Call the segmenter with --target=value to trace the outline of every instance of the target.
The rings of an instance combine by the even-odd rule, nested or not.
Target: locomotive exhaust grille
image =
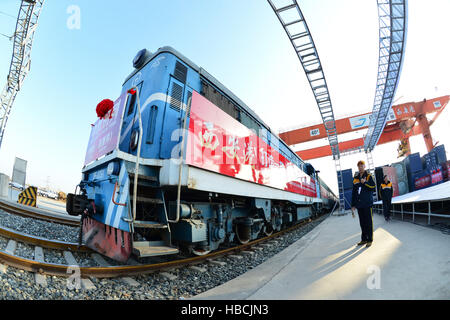
[[[179,85],[175,83],[172,83],[171,93],[170,102],[170,107],[175,110],[180,111],[181,107],[181,102],[182,98],[183,88]]]
[[[183,83],[187,82],[186,81],[187,75],[187,67],[178,61],[177,60],[175,68],[174,75],[175,78]]]

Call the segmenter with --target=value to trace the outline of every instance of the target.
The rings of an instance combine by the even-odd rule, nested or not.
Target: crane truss
[[[7,82],[0,96],[0,148],[2,143],[8,118],[16,96],[22,85],[22,84],[30,69],[31,61],[31,52],[33,39],[37,24],[44,0],[23,0],[20,7],[13,39],[13,52]]]
[[[339,193],[343,195],[340,198],[340,211],[345,212],[343,180],[340,163],[340,156],[336,124],[329,91],[318,52],[307,24],[304,16],[296,0],[281,1],[273,0],[268,1],[283,27],[299,59],[307,78],[315,98],[325,129],[331,149],[337,173]]]
[[[377,144],[386,124],[388,114],[393,101],[399,80],[402,66],[406,42],[407,24],[407,0],[377,0],[379,21],[379,58],[377,82],[373,109],[371,119],[367,133],[364,140],[364,148],[366,152],[372,151]]]
[[[339,149],[334,115],[328,87],[319,57],[318,52],[303,14],[296,0],[285,1],[280,5],[280,1],[268,0],[268,1],[287,34],[301,63],[312,90],[324,124],[334,159],[339,159]]]

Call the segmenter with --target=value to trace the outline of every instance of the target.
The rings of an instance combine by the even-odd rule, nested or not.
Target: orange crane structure
[[[400,156],[406,156],[410,154],[409,137],[422,134],[429,153],[435,145],[430,131],[430,127],[436,120],[446,107],[450,99],[450,94],[432,99],[425,99],[419,102],[413,102],[396,105],[391,108],[386,125],[381,135],[377,145],[383,144],[394,141],[401,141],[398,151]],[[328,138],[323,124],[309,126],[280,133],[279,135],[289,146],[319,139]],[[371,112],[335,120],[336,124],[337,134],[342,134],[357,131],[369,127]],[[333,155],[330,145],[327,145],[295,152],[304,160],[314,159]],[[364,150],[364,137],[339,143],[339,149],[341,153],[359,150],[360,151]],[[432,119],[428,120],[427,115],[435,113]]]

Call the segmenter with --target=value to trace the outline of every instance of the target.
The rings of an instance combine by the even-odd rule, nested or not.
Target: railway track
[[[253,247],[281,236],[305,225],[314,220],[309,219],[274,234],[250,242],[246,244],[234,246],[216,251],[203,256],[187,257],[179,257],[175,260],[152,263],[148,263],[129,265],[109,265],[105,260],[88,248],[84,246],[78,247],[77,243],[72,243],[54,240],[50,240],[39,237],[32,236],[6,228],[0,228],[0,236],[5,238],[10,239],[5,250],[0,251],[0,263],[23,270],[43,275],[69,277],[75,265],[78,269],[79,275],[83,278],[91,277],[102,278],[108,278],[133,276],[157,272],[162,272],[186,266],[190,266],[236,253],[245,251]],[[37,260],[35,253],[35,259],[28,259],[14,254],[15,249],[17,242],[22,242],[35,247],[40,256]],[[103,261],[101,266],[79,266],[71,253],[88,253],[95,257]],[[58,264],[45,262],[43,248],[62,251],[68,264]],[[25,209],[21,208],[21,212],[26,211]],[[34,214],[26,214],[29,217]]]
[[[57,223],[70,226],[80,226],[80,218],[67,215],[67,217],[56,213],[46,212],[42,210],[36,208],[28,207],[18,204],[9,202],[9,201],[0,200],[0,210],[3,210],[8,213],[25,217],[28,217],[54,223]]]

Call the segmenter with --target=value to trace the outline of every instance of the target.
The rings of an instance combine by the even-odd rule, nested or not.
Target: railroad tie
[[[102,267],[109,267],[110,265],[102,256],[97,253],[92,253],[91,256],[97,264],[98,264]]]
[[[121,280],[128,285],[133,287],[137,287],[140,286],[140,283],[134,279],[130,277],[122,277]]]
[[[159,274],[164,277],[168,279],[169,280],[174,280],[178,278],[177,275],[171,273],[165,272],[160,272]]]
[[[83,289],[88,290],[95,290],[96,288],[96,287],[92,282],[90,279],[86,278],[81,278],[81,282]]]
[[[63,255],[68,265],[80,267],[78,263],[71,252],[69,251],[64,251]],[[82,288],[85,290],[94,290],[97,288],[96,287],[89,278],[81,278],[80,280]]]
[[[197,266],[193,265],[195,266],[191,266],[188,268],[194,271],[198,271],[197,272],[203,273],[207,272],[207,269]]]
[[[6,253],[10,255],[14,255],[15,249],[16,251],[17,243],[17,242],[13,240],[9,240],[7,246],[5,250]]]
[[[34,259],[36,261],[41,262],[45,262],[43,250],[41,247],[36,246],[35,248]],[[35,281],[37,285],[40,285],[46,287],[47,285],[46,276],[42,274],[38,273],[35,273]]]
[[[239,255],[238,255],[231,254],[227,256],[231,258],[234,259],[243,259],[243,256]]]
[[[208,262],[211,264],[221,266],[225,266],[227,263],[223,261],[214,260],[212,259],[208,259]]]
[[[264,248],[260,246],[254,246],[256,247],[252,247],[252,249],[260,251],[264,250]]]
[[[108,267],[112,265],[106,261],[102,256],[96,253],[94,253],[90,256],[102,267]],[[140,286],[140,283],[130,277],[122,277],[121,280],[126,284],[130,286],[135,287]]]
[[[69,251],[64,251],[63,254],[65,259],[68,264],[69,265],[73,266],[77,266],[79,267],[78,263],[71,252]]]

